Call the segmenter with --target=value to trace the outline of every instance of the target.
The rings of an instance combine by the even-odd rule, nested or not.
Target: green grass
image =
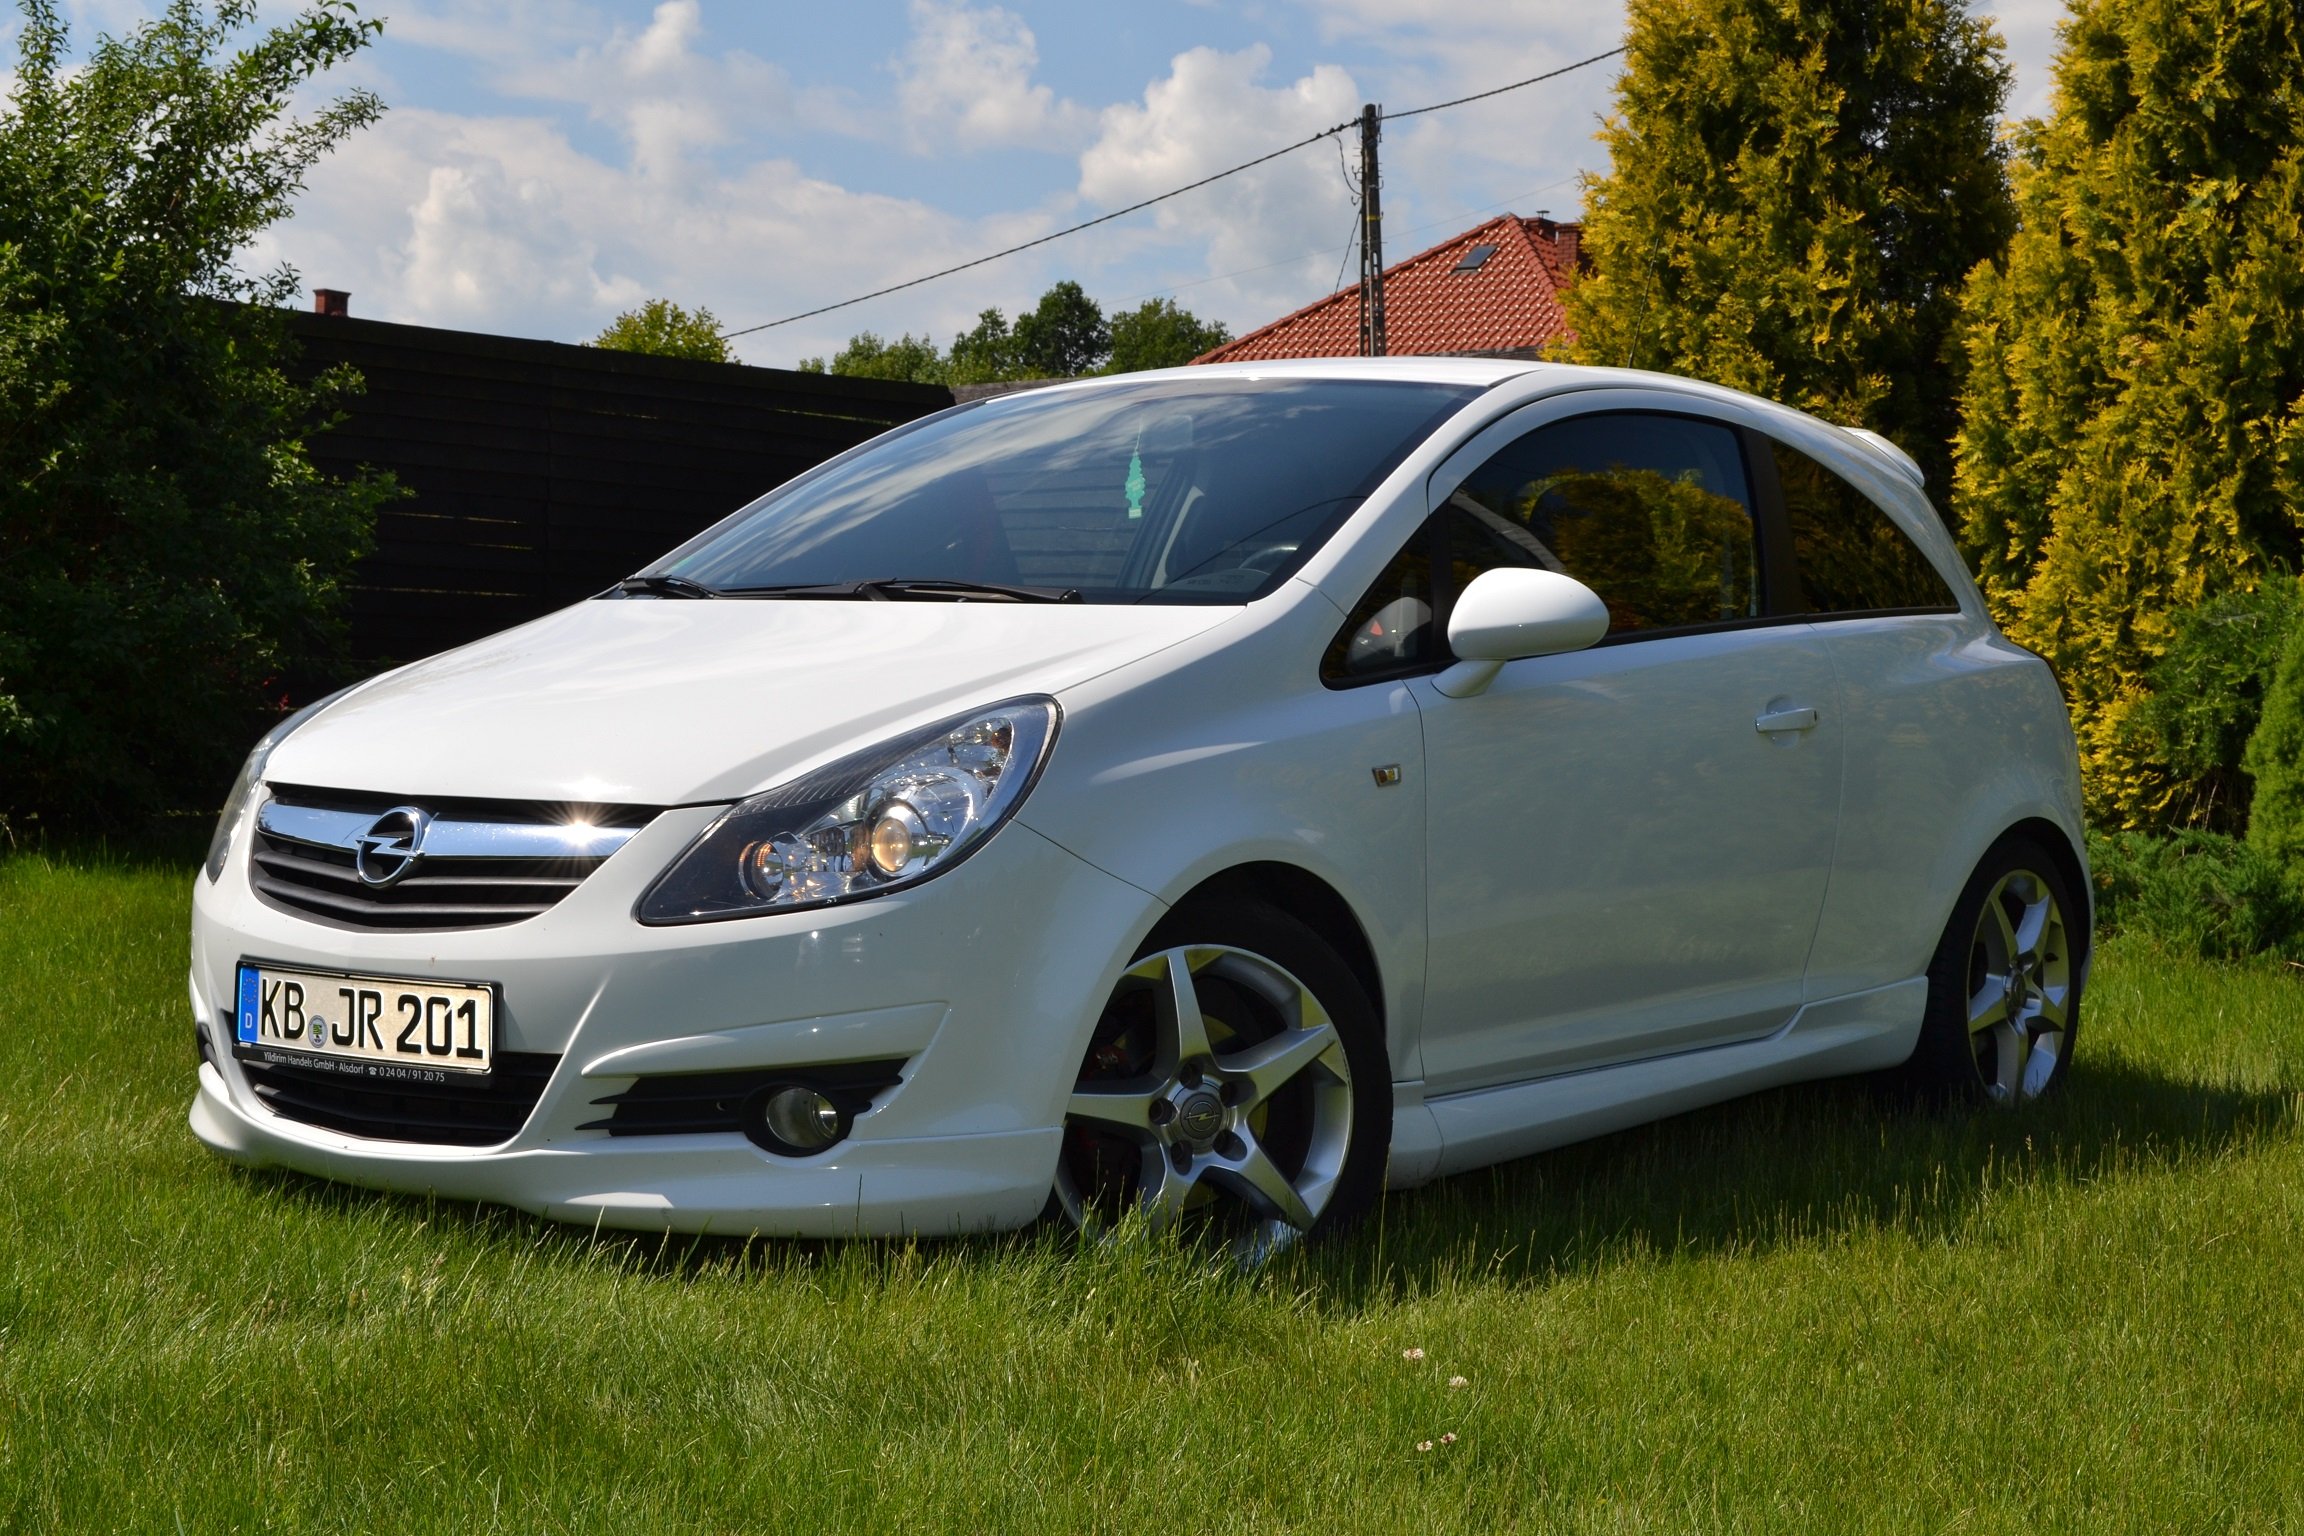
[[[516,1216],[232,1170],[201,1152],[183,1123],[192,1083],[184,985],[186,870],[16,856],[0,870],[0,1528],[37,1531],[1242,1530],[2304,1530],[2304,971],[2172,961],[2121,940],[2101,956],[2076,1073],[2061,1101],[2012,1117],[1891,1113],[1845,1084],[1789,1090],[1395,1197],[1355,1241],[1248,1275],[1156,1243],[1083,1250],[1048,1237],[921,1246],[689,1243],[602,1238]]]

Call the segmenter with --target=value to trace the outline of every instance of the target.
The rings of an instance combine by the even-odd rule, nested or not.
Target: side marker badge
[[[1371,771],[1375,783],[1379,788],[1397,786],[1402,780],[1402,770],[1397,763],[1373,767]]]

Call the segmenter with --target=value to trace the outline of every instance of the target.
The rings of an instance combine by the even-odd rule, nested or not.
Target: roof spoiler
[[[1919,488],[1926,489],[1924,472],[1917,462],[1885,436],[1867,429],[1845,426],[1843,430],[1890,463],[1895,469]]]

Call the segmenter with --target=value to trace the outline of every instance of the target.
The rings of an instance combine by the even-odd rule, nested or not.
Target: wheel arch
[[[1993,842],[1994,849],[2020,836],[2039,843],[2057,864],[2057,872],[2076,901],[2082,903],[2085,920],[2081,926],[2081,950],[2083,966],[2093,951],[2094,895],[2083,854],[2075,848],[2068,832],[2055,822],[2039,817],[2029,817],[2012,824]]]
[[[1381,968],[1372,942],[1350,902],[1323,878],[1299,866],[1276,861],[1260,861],[1231,866],[1202,880],[1181,896],[1155,926],[1145,943],[1158,948],[1170,927],[1188,918],[1198,906],[1220,900],[1245,898],[1273,906],[1299,919],[1334,946],[1363,988],[1378,1025],[1389,1037],[1390,1029]]]

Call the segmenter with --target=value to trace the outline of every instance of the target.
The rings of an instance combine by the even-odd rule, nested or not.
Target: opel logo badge
[[[1214,1094],[1196,1093],[1185,1101],[1178,1113],[1179,1129],[1185,1137],[1194,1142],[1204,1142],[1213,1138],[1222,1125],[1222,1110],[1220,1102]]]
[[[391,887],[413,870],[422,857],[422,843],[433,818],[420,808],[403,806],[387,811],[353,840],[356,873],[363,884],[376,890]]]

